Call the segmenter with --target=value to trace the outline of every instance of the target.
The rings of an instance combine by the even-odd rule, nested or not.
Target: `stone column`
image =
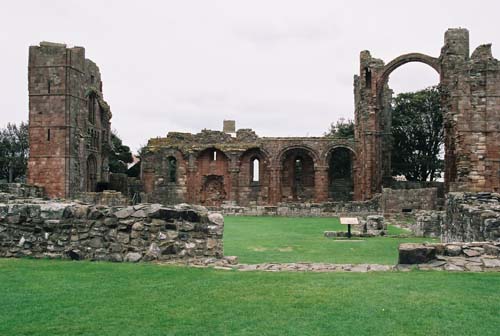
[[[272,205],[276,205],[281,199],[281,167],[271,166],[269,170],[270,172],[270,176],[269,197],[269,203]]]
[[[328,197],[328,166],[316,166],[315,169],[315,202],[319,202],[318,203],[327,201]]]
[[[227,200],[238,204],[239,200],[239,182],[240,162],[239,158],[241,153],[235,152],[229,152],[227,154],[229,158],[228,176],[230,180],[228,181],[229,185],[230,194],[228,196]]]
[[[189,154],[188,158],[188,162],[186,176],[187,174],[186,184],[187,190],[186,201],[189,203],[199,203],[199,196],[200,190],[196,190],[197,188],[197,157],[193,154]],[[198,189],[201,189],[201,186],[198,186]]]
[[[238,204],[239,200],[239,175],[240,169],[238,168],[231,168],[229,169],[229,173],[231,180],[231,193],[229,196],[229,201],[235,202],[235,204]]]

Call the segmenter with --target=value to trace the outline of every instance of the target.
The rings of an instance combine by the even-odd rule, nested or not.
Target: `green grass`
[[[396,264],[398,257],[398,247],[400,243],[409,242],[421,242],[425,241],[436,242],[436,240],[428,238],[396,238],[384,237],[351,239],[351,241],[328,238],[323,237],[323,231],[346,231],[348,227],[340,224],[338,218],[296,218],[274,217],[245,217],[234,216],[225,218],[224,241],[225,255],[234,255],[239,257],[240,263],[289,262],[309,262],[346,263],[360,264],[361,263]],[[388,233],[394,235],[409,232],[389,225]]]
[[[500,289],[500,274],[428,272],[336,273],[277,273],[222,271],[142,264],[120,264],[20,259],[0,259],[0,335],[135,335],[328,335],[498,335],[500,303],[498,296]]]

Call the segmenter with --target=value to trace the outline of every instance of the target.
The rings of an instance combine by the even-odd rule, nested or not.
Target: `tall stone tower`
[[[103,98],[101,76],[96,64],[85,58],[85,49],[81,47],[68,48],[63,44],[41,42],[39,46],[32,46],[29,50],[29,127],[30,155],[28,165],[28,183],[43,187],[48,197],[70,198],[79,192],[95,190],[98,183],[108,181],[108,154],[109,146],[111,110]]]

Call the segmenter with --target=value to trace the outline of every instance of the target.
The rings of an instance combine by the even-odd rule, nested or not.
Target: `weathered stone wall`
[[[32,46],[29,50],[29,127],[30,151],[27,180],[29,184],[44,187],[46,194],[50,197],[70,198],[77,192],[94,191],[98,182],[106,182],[108,177],[108,161],[106,149],[109,142],[111,113],[108,104],[103,100],[101,74],[96,64],[85,58],[85,49],[81,47],[68,48],[63,44],[43,42],[38,46]]]
[[[90,192],[80,193],[75,195],[74,199],[88,204],[102,205],[109,206],[126,206],[130,204],[130,199],[119,192],[112,190],[105,190],[101,192]]]
[[[150,139],[144,153],[141,165],[141,175],[147,200],[168,204],[185,202],[207,206],[219,206],[225,202],[234,202],[241,206],[255,206],[276,205],[283,202],[295,202],[318,203],[330,201],[337,201],[335,188],[342,188],[342,199],[352,199],[356,183],[351,178],[343,184],[335,184],[332,177],[337,160],[335,150],[343,149],[351,153],[349,157],[353,177],[357,168],[353,139],[343,139],[324,137],[292,138],[275,138],[259,137],[250,129],[239,129],[234,136],[218,131],[204,130],[197,134],[170,132],[167,137]],[[258,161],[258,179],[255,179],[254,164],[254,160]]]
[[[142,204],[126,207],[111,207],[91,205],[73,202],[64,202],[46,201],[39,199],[24,199],[14,198],[0,205],[0,257],[20,257],[86,259],[111,261],[168,260],[185,258],[208,257],[223,257],[223,218],[221,214],[209,213],[205,208],[182,205],[169,208],[156,204]]]
[[[5,199],[10,199],[18,197],[21,198],[26,198],[31,197],[40,198],[44,196],[43,188],[19,183],[0,183],[0,193],[2,193]],[[0,198],[0,202],[3,202]]]
[[[135,204],[143,202],[140,196],[143,192],[143,185],[142,181],[138,178],[134,177],[130,177],[126,174],[120,173],[111,173],[109,177],[109,189],[114,190],[119,192],[126,197]]]
[[[445,198],[445,189],[444,182],[430,181],[400,181],[392,180],[390,184],[389,188],[396,190],[405,189],[414,189],[433,188],[437,188],[437,198]]]
[[[336,202],[312,203],[280,203],[276,206],[253,206],[243,207],[229,203],[224,204],[220,207],[211,209],[219,211],[225,215],[269,216],[300,217],[332,217],[347,214],[352,216],[356,215],[365,216],[369,214],[376,214],[380,212],[380,195],[379,195],[368,201]]]
[[[457,192],[447,194],[446,209],[446,216],[442,226],[442,241],[447,242],[452,242],[459,241],[463,242],[486,241],[500,241],[500,194],[484,192],[482,193],[461,193]]]
[[[445,211],[438,211],[420,210],[415,213],[415,222],[411,223],[408,228],[412,231],[414,235],[421,237],[430,237],[437,238],[441,237],[441,229],[445,216]]]
[[[409,189],[397,189],[383,188],[381,203],[383,211],[389,213],[419,210],[433,210],[437,208],[437,188]]]

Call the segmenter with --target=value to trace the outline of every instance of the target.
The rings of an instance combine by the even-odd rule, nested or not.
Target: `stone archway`
[[[376,112],[378,119],[377,121],[381,134],[380,140],[381,144],[380,152],[382,157],[381,162],[382,185],[390,187],[392,183],[392,166],[391,162],[392,150],[392,110],[390,98],[386,96],[389,90],[388,83],[390,76],[394,71],[408,63],[415,62],[424,64],[435,70],[440,75],[440,68],[439,59],[420,53],[410,53],[398,57],[393,60],[383,67],[376,77]]]
[[[316,180],[316,169],[317,156],[314,152],[307,148],[301,147],[292,147],[284,150],[280,156],[281,174],[281,200],[284,202],[298,201],[302,202],[313,201],[316,199],[316,192],[315,188]]]
[[[351,148],[342,146],[336,146],[329,151],[327,156],[328,172],[328,199],[335,201],[352,201],[354,196],[355,174],[355,153]]]
[[[428,65],[432,68],[439,74],[441,73],[441,68],[439,63],[439,59],[434,57],[419,53],[409,53],[397,57],[390,62],[382,68],[376,79],[377,96],[381,96],[384,88],[388,81],[390,74],[395,70],[405,64],[412,62],[417,62],[422,63]]]
[[[389,185],[392,179],[391,168],[391,157],[392,137],[391,133],[392,123],[392,116],[391,105],[392,93],[388,86],[388,81],[392,72],[404,65],[411,62],[419,62],[427,65],[436,71],[442,79],[441,59],[420,53],[412,53],[401,55],[385,65],[381,60],[371,57],[370,52],[364,51],[361,55],[360,76],[356,78],[355,87],[356,115],[356,138],[357,146],[356,151],[359,155],[361,164],[354,198],[358,200],[371,198],[374,193],[380,192],[383,185]]]

